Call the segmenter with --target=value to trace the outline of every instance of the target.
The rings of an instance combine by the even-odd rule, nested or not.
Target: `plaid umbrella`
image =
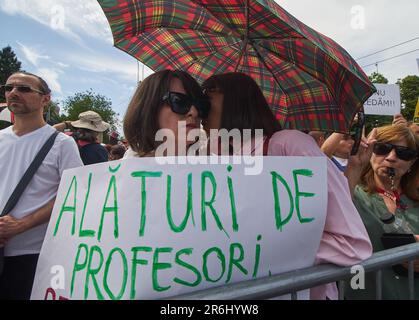
[[[295,128],[301,130],[318,130],[347,132],[355,113],[362,107],[364,101],[375,92],[375,88],[361,69],[350,55],[334,41],[308,27],[288,13],[272,0],[98,0],[110,24],[116,47],[130,54],[155,71],[166,69],[178,69],[187,71],[201,82],[213,74],[237,71],[250,75],[261,87],[276,117],[284,128]]]

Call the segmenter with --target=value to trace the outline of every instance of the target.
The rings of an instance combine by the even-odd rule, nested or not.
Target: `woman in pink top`
[[[211,103],[211,109],[208,118],[203,120],[204,129],[208,132],[212,129],[239,129],[242,133],[244,129],[263,129],[264,135],[264,140],[258,143],[255,138],[251,141],[253,149],[244,148],[244,145],[233,153],[243,154],[243,150],[264,150],[263,155],[280,156],[295,156],[324,157],[314,140],[308,135],[296,130],[282,130],[270,109],[259,87],[249,76],[239,73],[226,73],[228,74],[214,75],[205,81],[203,87]],[[328,160],[328,198],[326,222],[318,250],[316,254],[315,264],[330,263],[342,266],[353,265],[371,256],[372,248],[367,232],[357,211],[352,202],[347,180],[330,160]],[[335,284],[328,284],[311,289],[310,295],[311,299],[337,299],[337,290]]]

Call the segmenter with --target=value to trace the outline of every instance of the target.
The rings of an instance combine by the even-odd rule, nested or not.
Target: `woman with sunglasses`
[[[372,243],[374,252],[385,250],[386,237],[382,235],[389,232],[400,233],[413,233],[412,241],[418,240],[419,228],[418,152],[419,148],[419,139],[405,124],[393,125],[377,128],[375,133],[377,141],[373,148],[373,153],[369,161],[363,166],[359,163],[354,166],[350,163],[348,169],[350,177],[354,177],[353,172],[359,172],[360,165],[365,168],[360,172],[360,177],[354,191],[354,202],[366,227]],[[401,274],[391,268],[387,268],[383,270],[382,285],[382,299],[409,299],[409,289],[405,269]],[[375,280],[367,275],[365,285],[365,290],[352,290],[347,287],[346,296],[352,299],[375,299]],[[398,220],[401,229],[388,230],[392,225],[385,222]],[[415,280],[415,298],[419,299],[419,282]]]
[[[130,147],[125,154],[124,158],[136,156],[142,157],[149,156],[154,156],[185,155],[186,151],[190,146],[195,143],[196,139],[187,139],[189,132],[194,129],[199,129],[201,118],[207,117],[209,105],[208,101],[202,93],[200,86],[190,75],[182,71],[163,70],[155,73],[146,78],[138,87],[128,107],[123,123],[124,133]],[[168,148],[164,154],[156,154],[156,151],[163,142],[156,137],[157,132],[161,129],[166,129],[170,136],[174,137],[172,148]],[[178,132],[182,125],[185,132]],[[182,145],[186,146],[186,150],[181,149]]]
[[[308,135],[296,130],[282,130],[270,109],[262,92],[254,80],[245,74],[239,73],[229,73],[212,76],[204,82],[203,87],[210,100],[211,106],[208,118],[202,121],[205,131],[225,129],[229,131],[233,129],[239,129],[242,134],[244,129],[263,129],[264,139],[259,142],[263,147],[259,146],[264,155],[279,156],[294,156],[325,157],[313,139]],[[364,226],[352,202],[347,183],[344,177],[329,159],[327,166],[328,178],[328,200],[326,221],[319,247],[316,255],[315,264],[332,263],[339,265],[352,265],[369,257],[372,252],[371,244]],[[337,299],[337,292],[335,284],[328,285],[312,288],[310,293],[311,299]],[[245,154],[244,143],[240,150],[233,150],[233,154]],[[255,146],[250,153],[254,154],[258,141],[249,142]]]

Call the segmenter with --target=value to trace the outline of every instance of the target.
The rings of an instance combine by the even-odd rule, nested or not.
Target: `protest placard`
[[[364,113],[370,115],[394,115],[400,113],[401,109],[401,104],[400,89],[398,85],[394,84],[374,84],[377,90],[364,104]]]
[[[39,260],[31,299],[159,299],[225,284],[268,276],[313,265],[324,227],[327,205],[327,183],[326,158],[288,157],[263,157],[263,169],[260,175],[245,175],[244,164],[231,164],[161,165],[153,158],[128,159],[67,170],[63,176]]]

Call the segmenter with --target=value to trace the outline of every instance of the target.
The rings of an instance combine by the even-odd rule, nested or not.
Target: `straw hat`
[[[71,122],[71,125],[76,128],[82,128],[91,130],[97,132],[103,132],[108,129],[110,128],[110,124],[107,123],[103,121],[99,114],[93,111],[85,111],[87,112],[80,113],[79,115],[79,119],[80,120]]]

